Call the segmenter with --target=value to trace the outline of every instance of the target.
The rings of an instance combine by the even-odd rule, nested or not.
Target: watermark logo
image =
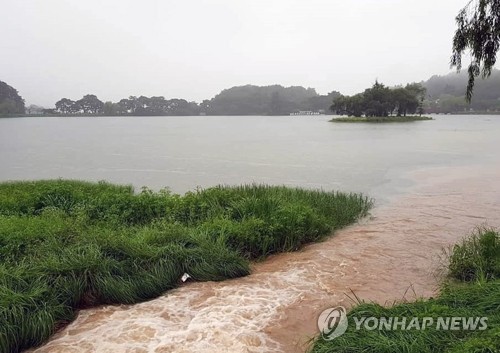
[[[420,331],[432,329],[438,331],[482,331],[487,329],[488,317],[386,317],[360,317],[352,316],[352,328],[358,331],[361,330],[372,331],[376,330],[381,331]],[[333,308],[328,308],[321,313],[318,319],[318,327],[324,340],[330,341],[344,334],[349,326],[346,309],[340,306]]]
[[[342,335],[346,332],[348,326],[347,313],[345,308],[341,306],[337,307],[324,310],[320,315],[318,319],[318,327],[321,332],[323,339],[329,341],[334,339]]]
[[[427,329],[433,329],[439,331],[473,331],[477,330],[482,331],[487,329],[487,317],[437,317],[439,318],[428,317],[353,317],[356,330],[362,329],[369,331],[377,330],[382,331],[423,331]]]

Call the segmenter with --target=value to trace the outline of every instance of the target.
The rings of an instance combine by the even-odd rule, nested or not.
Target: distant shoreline
[[[258,116],[266,117],[287,116],[292,118],[297,117],[302,115],[261,115],[257,114],[243,115],[133,115],[129,114],[123,115],[107,115],[101,114],[97,115],[91,114],[9,114],[0,115],[0,119],[4,118],[8,118],[53,117],[93,117],[97,118],[102,117],[179,117],[198,116],[202,117],[219,116],[235,116],[239,117]],[[466,112],[444,113],[429,113],[429,114],[442,116],[451,115],[449,116],[458,115],[488,115],[492,116],[496,115],[500,115],[500,111],[498,112]],[[354,119],[358,119],[354,122],[359,122],[359,118],[344,118],[337,118],[331,119],[340,122],[347,122],[346,119],[349,119],[349,122]],[[320,115],[304,115],[303,116],[314,118],[320,116],[334,116],[334,114],[322,114]],[[433,120],[429,117],[421,117],[425,119],[413,119],[414,120]],[[374,119],[381,119],[379,118],[371,118]]]
[[[246,117],[258,116],[259,117],[287,117],[294,118],[302,116],[312,118],[322,116],[334,116],[334,114],[303,115],[299,115],[279,114],[275,115],[253,114],[236,115],[232,114],[230,115],[224,114],[210,115],[206,114],[192,115],[140,115],[126,114],[122,115],[86,114],[14,114],[10,115],[0,115],[0,118],[16,118],[39,117],[92,117],[96,118],[105,117],[194,117],[192,116],[200,117],[223,116]]]

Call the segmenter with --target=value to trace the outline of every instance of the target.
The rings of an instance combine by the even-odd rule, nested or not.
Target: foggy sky
[[[392,85],[427,79],[434,74],[447,74],[450,70],[451,42],[455,27],[454,18],[468,0],[178,0],[2,0],[2,18],[0,22],[0,79],[15,87],[27,102],[51,107],[62,96],[76,100],[88,93],[94,93],[102,100],[116,100],[133,95],[161,95],[167,98],[183,98],[196,101],[212,97],[222,89],[245,84],[266,85],[270,84],[297,85],[316,88],[321,95],[336,89],[348,95],[362,90],[377,80]]]

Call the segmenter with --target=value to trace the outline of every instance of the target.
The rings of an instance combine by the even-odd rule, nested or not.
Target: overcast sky
[[[251,84],[264,85],[274,84],[312,86],[321,94],[336,90],[348,95],[363,90],[377,79],[389,85],[425,80],[434,74],[448,74],[452,38],[455,27],[454,18],[467,0],[189,0],[2,0],[2,18],[0,22],[0,79],[15,87],[27,102],[51,106],[62,97],[77,99],[88,93],[94,93],[102,100],[115,100],[132,95],[155,95],[199,101],[212,97],[222,89],[237,85]]]

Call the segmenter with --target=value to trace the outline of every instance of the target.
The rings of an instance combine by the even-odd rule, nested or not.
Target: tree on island
[[[500,47],[500,0],[471,0],[459,13],[456,19],[458,27],[453,39],[453,52],[450,64],[460,70],[462,66],[462,56],[466,51],[470,51],[471,57],[471,61],[468,68],[468,81],[466,95],[467,100],[471,102],[474,87],[475,79],[480,75],[485,78],[491,75],[494,66],[496,62],[496,55]]]
[[[376,81],[374,85],[362,93],[351,96],[341,96],[334,99],[330,109],[340,115],[345,115],[357,117],[365,116],[369,118],[376,117],[385,117],[395,114],[398,116],[407,116],[407,114],[423,113],[422,103],[425,96],[425,89],[422,85],[417,83],[409,84],[405,87],[399,87],[392,89]]]
[[[362,100],[364,111],[364,115],[368,117],[385,117],[389,115],[394,109],[394,98],[391,93],[390,89],[384,85],[376,81],[374,85],[370,89],[366,89],[362,97],[364,99]]]
[[[392,91],[393,98],[395,105],[396,112],[398,116],[405,116],[408,114],[416,114],[423,115],[423,105],[426,93],[426,89],[421,84],[417,83],[413,83],[411,84],[407,84],[406,87],[398,87]]]
[[[25,104],[23,99],[18,93],[18,91],[6,83],[0,80],[0,114],[25,114]]]

